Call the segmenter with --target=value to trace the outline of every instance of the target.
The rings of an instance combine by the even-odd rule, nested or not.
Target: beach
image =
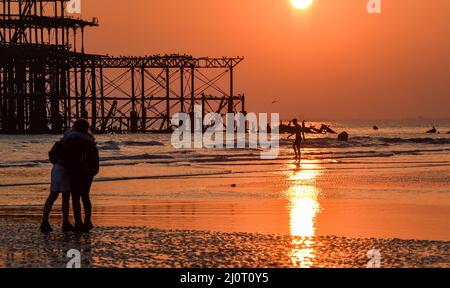
[[[281,140],[281,156],[275,160],[260,160],[260,150],[239,149],[179,150],[170,147],[170,135],[97,135],[102,168],[92,188],[95,230],[90,234],[59,233],[60,211],[56,206],[51,220],[56,231],[47,236],[38,233],[43,204],[48,193],[50,168],[45,155],[58,136],[1,136],[0,145],[4,153],[0,162],[0,267],[62,267],[66,262],[64,251],[78,248],[82,253],[85,267],[367,267],[367,252],[373,249],[380,250],[382,267],[450,267],[449,243],[450,237],[450,138],[447,134],[425,135],[426,124],[401,124],[374,131],[366,124],[330,123],[335,129],[349,131],[351,141],[343,143],[336,141],[333,135],[310,136],[303,149],[304,159],[299,167],[292,160],[289,141]]]
[[[450,264],[449,242],[390,239],[363,239],[327,236],[328,237],[295,237],[287,235],[280,235],[249,233],[231,233],[185,230],[164,230],[141,227],[102,227],[89,234],[65,234],[58,232],[43,236],[36,233],[37,225],[20,223],[2,225],[0,238],[2,257],[0,263],[1,267],[30,268],[65,268],[70,258],[66,257],[67,250],[76,249],[81,252],[81,266],[85,268],[108,268],[112,267],[127,268],[281,268],[320,268],[324,267],[355,268],[367,268],[367,252],[376,247],[381,251],[381,266],[387,268],[447,268]],[[11,236],[15,234],[13,242]]]

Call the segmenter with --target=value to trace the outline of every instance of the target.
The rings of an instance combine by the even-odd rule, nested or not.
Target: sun
[[[313,1],[314,0],[290,0],[291,4],[296,8],[299,9],[306,9],[312,5]]]

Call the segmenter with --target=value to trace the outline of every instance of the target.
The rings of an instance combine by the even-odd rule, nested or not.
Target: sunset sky
[[[383,15],[369,15],[366,10],[367,0],[315,0],[312,6],[305,10],[294,9],[289,0],[131,0],[124,1],[96,0],[83,0],[83,18],[99,17],[100,27],[91,29],[87,35],[87,52],[115,55],[186,54],[197,56],[244,56],[246,60],[237,71],[237,91],[247,94],[247,111],[262,112],[280,112],[283,118],[298,117],[310,119],[357,119],[414,118],[420,116],[430,118],[450,118],[450,0],[382,0]],[[280,102],[272,104],[275,99]]]

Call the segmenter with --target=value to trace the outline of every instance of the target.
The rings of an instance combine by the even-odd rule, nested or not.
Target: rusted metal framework
[[[221,114],[245,111],[245,97],[234,92],[234,80],[235,68],[244,58],[197,58],[187,55],[158,55],[139,57],[115,57],[85,53],[84,33],[86,28],[98,26],[97,18],[87,21],[68,16],[65,11],[66,0],[0,0],[0,133],[58,133],[69,128],[74,119],[85,118],[90,120],[93,128],[97,133],[116,132],[167,132],[172,130],[170,122],[171,116],[178,112],[192,113],[195,104],[203,105],[203,113],[216,112]]]

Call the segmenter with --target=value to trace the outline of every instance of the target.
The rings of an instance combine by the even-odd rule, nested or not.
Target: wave
[[[8,162],[0,163],[0,168],[30,168],[39,166],[47,164],[50,164],[49,160],[31,160],[27,161],[22,161]]]
[[[296,168],[276,168],[268,170],[264,168],[253,170],[246,170],[242,171],[232,170],[226,170],[206,172],[198,172],[182,174],[153,175],[131,176],[107,177],[99,177],[95,179],[95,182],[117,182],[137,180],[148,180],[171,179],[206,177],[216,176],[217,177],[226,177],[231,174],[236,175],[245,175],[251,173],[283,172],[290,171],[294,172],[299,170]],[[323,171],[362,170],[366,169],[375,170],[386,170],[410,168],[450,167],[450,162],[437,162],[421,163],[423,162],[412,163],[406,162],[407,166],[398,164],[406,164],[401,162],[381,163],[378,164],[397,164],[394,166],[391,165],[385,166],[376,165],[364,167],[356,166],[351,166],[359,163],[349,162],[351,163],[333,163],[336,164],[344,164],[342,165],[325,167],[304,169],[301,171]],[[0,188],[39,186],[50,185],[50,182],[31,182],[9,183],[0,183]],[[271,166],[278,163],[269,163]],[[369,163],[372,164],[377,164],[379,162]],[[361,162],[365,164],[369,162]]]
[[[332,154],[333,155],[340,155],[363,154],[383,154],[387,153],[400,155],[403,154],[415,154],[434,153],[445,152],[450,151],[450,148],[443,148],[441,149],[424,149],[402,150],[383,150],[379,151],[361,150],[344,150],[340,151],[338,150],[330,151],[321,151],[317,152],[313,151],[305,151],[304,154],[309,155],[315,156],[328,155]]]
[[[118,143],[114,141],[106,141],[108,142],[98,143],[97,146],[100,150],[108,151],[116,151],[120,150],[120,147]]]
[[[450,138],[404,138],[406,139],[400,138],[393,138],[380,137],[378,140],[385,143],[400,144],[420,144],[439,145],[443,145],[450,144]]]
[[[351,137],[348,142],[339,141],[335,138],[325,137],[327,138],[312,138],[303,143],[303,147],[308,148],[346,148],[363,147],[367,148],[374,147],[387,147],[397,145],[412,145],[416,144],[427,145],[450,145],[450,138],[433,138],[429,137],[423,138],[378,137],[362,136]],[[98,144],[100,149],[106,151],[118,151],[125,147],[141,147],[164,146],[171,145],[156,141],[109,141]],[[292,145],[292,140],[281,139],[279,144],[283,147]],[[252,149],[243,149],[242,150],[248,151]]]
[[[169,159],[173,159],[173,157],[168,155],[158,154],[150,154],[144,153],[146,154],[132,155],[126,155],[114,156],[100,157],[100,162],[107,161],[113,161],[132,160],[152,160]]]
[[[160,142],[156,141],[105,141],[107,142],[102,142],[98,143],[98,147],[100,150],[109,151],[117,151],[121,150],[121,147],[127,147],[125,146],[132,147],[145,147],[160,146],[164,146],[164,144]]]
[[[113,155],[100,157],[101,166],[127,166],[143,164],[167,164],[206,163],[225,163],[253,161],[260,160],[260,153],[253,151],[246,153],[238,153],[241,151],[235,151],[231,150],[227,153],[208,153],[202,154],[194,150],[188,151],[180,151],[155,154]],[[326,151],[306,150],[303,153],[305,159],[320,160],[367,158],[385,158],[403,155],[420,155],[432,153],[448,153],[450,148],[442,149],[405,149],[370,150],[330,150]],[[28,168],[37,167],[50,164],[49,160],[27,160],[23,161],[15,161],[0,163],[0,168]],[[290,149],[282,149],[277,160],[287,160],[292,158],[292,154]]]
[[[307,139],[307,141],[303,143],[303,147],[308,148],[341,148],[364,147],[386,147],[396,145],[409,145],[413,144],[432,145],[450,145],[450,138],[403,138],[395,137],[391,138],[387,137],[377,137],[361,136],[359,137],[352,137],[346,142],[339,141],[335,138],[317,138]],[[280,143],[282,146],[287,145],[292,145],[292,140],[281,139]]]
[[[152,175],[134,176],[112,177],[97,177],[93,182],[116,182],[120,181],[141,180],[164,179],[178,179],[183,178],[202,177],[213,176],[228,175],[234,172],[230,170],[223,170],[225,171],[210,172],[200,173],[165,175]],[[50,185],[50,182],[25,182],[21,183],[0,183],[0,188],[10,187],[33,186],[37,186]]]
[[[151,154],[153,155],[147,154],[132,155],[128,155],[110,156],[100,157],[100,161],[102,166],[107,166],[122,165],[120,161],[124,161],[153,160],[170,160],[174,158],[174,157],[168,155],[162,154]],[[16,161],[12,162],[12,161],[0,163],[0,168],[29,168],[36,167],[44,165],[51,165],[50,160],[32,160]],[[109,162],[113,162],[118,160],[118,163],[106,163]],[[139,164],[139,162],[135,162],[135,164]]]
[[[172,149],[169,144],[156,141],[107,141],[99,143],[101,166],[111,166],[168,163],[178,164],[183,163],[216,163],[256,161],[260,159],[260,151],[253,149],[194,149],[182,150]],[[415,138],[358,136],[352,138],[347,142],[338,141],[334,138],[323,138],[309,139],[303,143],[304,155],[307,159],[315,159],[319,160],[334,159],[370,158],[387,158],[402,155],[420,155],[434,153],[448,153],[450,149],[450,138],[446,137],[441,138],[437,137]],[[47,159],[20,159],[18,152],[16,161],[0,161],[0,168],[30,168],[51,165]],[[288,159],[292,155],[291,150],[292,140],[280,139],[281,153],[279,159]],[[145,147],[132,153],[119,152],[126,146]],[[153,153],[149,151],[145,151],[147,146],[164,146]],[[139,154],[139,150],[145,153]]]
[[[156,141],[124,141],[123,140],[122,145],[129,146],[164,146],[164,144],[160,142]]]

